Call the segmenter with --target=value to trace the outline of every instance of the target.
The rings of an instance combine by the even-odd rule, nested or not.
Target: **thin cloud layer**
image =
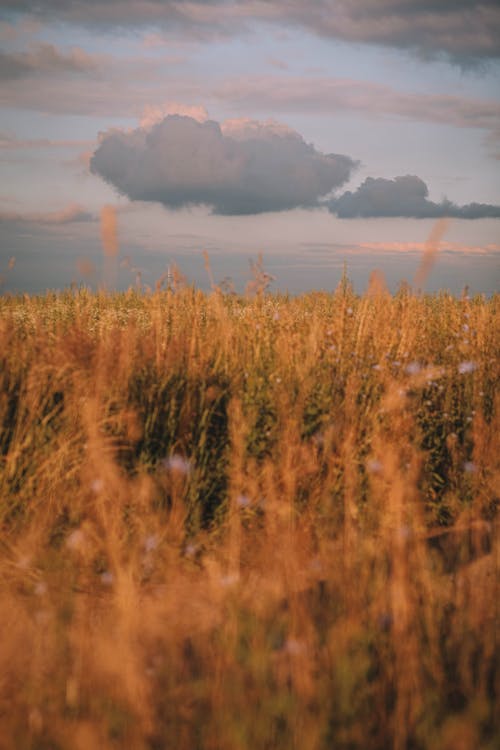
[[[459,206],[447,200],[440,203],[431,202],[428,198],[428,188],[424,181],[412,174],[389,179],[368,177],[355,192],[348,191],[327,203],[329,210],[340,218],[370,218],[383,217],[428,218],[441,218],[445,217],[467,219],[500,218],[500,206],[476,203]]]
[[[19,15],[26,15],[53,23],[54,19],[67,23],[105,28],[141,27],[148,30],[159,29],[163,32],[210,38],[247,31],[256,21],[284,27],[295,26],[324,37],[362,44],[378,45],[408,50],[422,58],[443,57],[464,66],[483,60],[500,58],[500,10],[497,0],[435,0],[429,3],[418,0],[324,0],[312,3],[308,0],[285,0],[273,3],[260,0],[151,0],[146,3],[138,3],[133,0],[70,0],[40,0],[35,4],[26,0],[4,0],[0,17],[9,20]]]
[[[230,121],[222,127],[213,120],[200,122],[188,116],[170,115],[148,128],[138,128],[130,132],[110,131],[101,136],[101,141],[90,162],[91,171],[101,176],[121,193],[133,200],[150,201],[172,208],[194,205],[208,205],[216,214],[227,215],[256,214],[318,205],[318,200],[347,182],[357,163],[348,156],[322,153],[304,141],[298,133],[276,123],[260,123],[244,119]]]
[[[0,132],[0,151],[12,151],[30,149],[63,148],[67,148],[84,147],[94,145],[96,141],[88,140],[62,139],[32,138],[30,139],[23,139],[11,134]]]
[[[483,130],[487,133],[486,139],[490,148],[498,154],[498,145],[500,141],[500,103],[493,99],[472,98],[449,94],[431,94],[401,91],[380,83],[330,77],[289,76],[285,79],[274,76],[246,76],[227,80],[214,89],[213,96],[234,107],[244,108],[253,107],[281,112],[322,113],[334,115],[345,110],[374,117],[393,115],[412,121],[426,122],[463,128],[475,128]]]
[[[99,61],[80,48],[72,48],[69,53],[62,52],[51,44],[39,44],[28,52],[16,52],[8,53],[0,52],[0,80],[14,80],[35,75],[46,75],[75,73],[80,74],[94,73],[99,67]]]
[[[0,211],[0,223],[9,224],[33,224],[45,226],[51,226],[64,225],[76,222],[86,222],[95,221],[95,216],[77,204],[71,204],[66,207],[57,211],[43,212],[26,212]]]

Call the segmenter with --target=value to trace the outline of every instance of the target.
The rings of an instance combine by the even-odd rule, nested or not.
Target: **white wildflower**
[[[458,372],[461,374],[466,374],[471,373],[476,370],[477,366],[475,362],[471,361],[462,361],[458,366]]]
[[[415,361],[408,364],[405,369],[406,373],[410,375],[415,375],[419,373],[421,369],[421,365],[417,362]]]
[[[159,542],[157,534],[151,534],[146,537],[144,541],[144,548],[147,553],[154,551],[158,546],[158,542]]]
[[[185,475],[189,474],[191,470],[191,463],[186,458],[179,454],[174,454],[162,461],[162,464],[165,469]]]
[[[250,499],[247,495],[241,494],[239,495],[238,495],[236,499],[236,503],[238,507],[244,508],[248,507],[251,503]]]

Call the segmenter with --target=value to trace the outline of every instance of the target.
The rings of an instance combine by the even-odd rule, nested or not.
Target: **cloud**
[[[88,55],[88,64],[80,61],[74,50],[70,54],[54,46],[54,56],[58,61],[43,65],[36,64],[26,52],[32,63],[25,65],[24,52],[5,56],[3,74],[0,61],[0,106],[25,109],[43,112],[88,115],[103,115],[109,117],[138,117],[145,107],[162,100],[167,89],[170,99],[178,101],[195,101],[206,97],[207,81],[182,75],[170,65],[166,66],[164,57],[151,59],[144,55],[124,57],[108,54]],[[22,63],[21,68],[11,65],[11,56],[16,64]],[[67,58],[73,65],[63,63]]]
[[[66,207],[57,211],[47,212],[22,212],[0,211],[0,223],[27,224],[34,224],[47,226],[62,225],[69,224],[75,222],[86,222],[95,221],[95,216],[77,204],[71,204]]]
[[[205,107],[201,105],[186,105],[176,102],[168,102],[162,105],[146,105],[139,123],[141,127],[147,129],[160,122],[167,116],[174,114],[190,117],[199,122],[204,122],[209,119],[208,113]]]
[[[427,243],[415,241],[411,242],[405,241],[379,241],[375,242],[362,242],[350,248],[360,252],[389,253],[403,254],[416,253],[420,254],[426,250]],[[489,255],[492,253],[500,253],[500,244],[494,243],[490,243],[483,245],[473,245],[441,240],[439,244],[440,253],[451,254],[474,255]]]
[[[403,92],[383,84],[349,79],[326,77],[290,76],[286,78],[273,76],[232,78],[214,88],[213,95],[231,106],[241,108],[249,107],[284,112],[316,112],[332,114],[349,111],[365,114],[372,117],[394,115],[406,119],[465,128],[485,129],[489,146],[495,148],[500,140],[500,104],[497,100],[465,97],[450,95]]]
[[[228,79],[214,88],[213,95],[221,100],[239,107],[246,106],[275,109],[280,111],[317,112],[334,113],[338,109],[354,111],[375,115],[393,114],[418,120],[454,125],[458,127],[475,127],[489,129],[499,128],[500,104],[496,99],[483,99],[443,94],[425,94],[399,91],[387,85],[345,78],[297,76],[280,77],[268,75]]]
[[[200,122],[188,116],[170,115],[148,129],[140,128],[128,132],[113,130],[103,134],[100,143],[91,160],[91,171],[101,176],[121,193],[133,200],[157,202],[172,208],[193,205],[209,205],[216,214],[233,215],[254,214],[318,205],[318,199],[343,185],[350,177],[357,163],[347,156],[321,153],[305,142],[299,134],[274,122],[262,123],[249,120],[232,120],[222,126],[211,120]]]
[[[439,218],[443,217],[469,219],[490,218],[500,218],[500,206],[475,203],[459,206],[445,199],[440,204],[428,200],[428,188],[424,181],[412,174],[389,179],[368,177],[355,192],[348,191],[327,203],[329,210],[340,218],[406,217],[411,218]]]
[[[93,73],[99,69],[99,61],[79,48],[73,48],[67,54],[58,50],[53,44],[38,44],[31,52],[14,52],[10,53],[0,52],[0,80],[8,81],[34,75],[61,73],[65,74],[69,73],[84,74]]]
[[[361,44],[377,45],[407,50],[422,58],[444,58],[465,66],[484,60],[500,58],[500,11],[497,0],[432,0],[324,0],[312,3],[308,0],[284,0],[274,3],[258,0],[152,0],[139,4],[133,0],[74,0],[40,0],[35,4],[28,0],[3,0],[0,17],[8,21],[21,14],[53,23],[55,18],[60,22],[110,29],[141,28],[150,31],[160,30],[166,33],[183,34],[200,38],[207,38],[244,32],[260,21],[283,28],[297,27],[327,38]]]
[[[497,0],[483,0],[477,3],[470,0],[380,0],[329,0],[319,3],[310,3],[305,0],[291,0],[288,4],[292,18],[298,23],[322,36],[358,43],[364,43],[408,50],[423,59],[444,58],[465,67],[483,60],[500,58],[500,11]]]
[[[95,141],[87,140],[57,139],[35,138],[22,139],[10,134],[0,132],[0,150],[12,151],[29,149],[50,148],[77,148],[95,145]]]

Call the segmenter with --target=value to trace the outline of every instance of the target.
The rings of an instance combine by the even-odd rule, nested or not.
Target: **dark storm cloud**
[[[98,64],[93,58],[82,50],[75,48],[66,54],[58,50],[53,44],[40,44],[28,52],[22,52],[8,53],[0,52],[0,80],[11,80],[39,74],[70,73],[88,73],[97,70]]]
[[[261,0],[150,0],[146,3],[139,3],[134,0],[40,0],[36,4],[25,0],[4,0],[0,16],[8,19],[22,13],[46,20],[113,28],[139,27],[208,37],[221,34],[231,34],[249,28],[253,21],[262,21],[282,26],[294,25],[325,37],[357,43],[367,43],[410,50],[422,57],[445,57],[463,65],[491,58],[500,58],[500,9],[497,0],[434,0],[336,0],[284,0],[278,3]]]
[[[91,160],[91,171],[101,176],[121,193],[133,200],[152,201],[174,208],[190,205],[209,205],[216,214],[232,215],[255,214],[317,205],[318,199],[347,182],[357,163],[347,156],[321,153],[305,142],[299,134],[275,123],[260,123],[244,120],[229,121],[221,126],[215,121],[200,122],[190,117],[170,115],[148,129],[142,127],[129,132],[110,131],[101,136],[101,141]]]
[[[459,206],[447,200],[440,203],[429,201],[427,184],[415,175],[398,176],[394,180],[368,177],[355,192],[348,191],[327,203],[329,210],[340,218],[365,218],[388,217],[427,218],[451,217],[465,219],[500,218],[500,206],[475,203]]]

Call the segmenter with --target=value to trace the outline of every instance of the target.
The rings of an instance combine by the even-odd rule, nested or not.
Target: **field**
[[[500,297],[422,296],[404,288],[391,297],[375,281],[364,296],[355,295],[346,278],[333,294],[313,293],[297,298],[265,293],[256,285],[253,296],[239,296],[217,289],[208,295],[187,287],[144,294],[73,291],[36,297],[0,297],[0,749],[5,750],[163,750],[495,750],[500,740],[499,393]]]

